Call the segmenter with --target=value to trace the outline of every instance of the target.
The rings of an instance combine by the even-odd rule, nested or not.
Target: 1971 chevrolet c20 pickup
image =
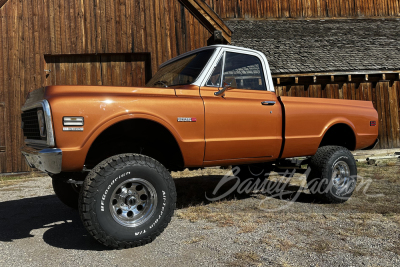
[[[265,176],[269,172],[285,164],[289,160],[309,167],[308,186],[315,185],[320,189],[313,193],[325,201],[337,203],[346,201],[353,192],[357,178],[356,162],[349,150],[368,148],[377,142],[378,129],[377,125],[378,115],[371,102],[346,100],[280,97],[276,96],[267,60],[263,53],[256,51],[227,45],[216,45],[194,50],[167,61],[144,87],[74,86],[50,86],[31,92],[22,108],[22,125],[26,144],[21,150],[30,166],[46,172],[52,177],[55,192],[62,202],[72,207],[78,208],[84,225],[92,236],[104,245],[116,248],[132,247],[145,244],[155,239],[169,223],[175,209],[176,191],[170,171],[211,166],[240,166],[237,180]],[[301,156],[307,156],[305,161],[293,160]]]

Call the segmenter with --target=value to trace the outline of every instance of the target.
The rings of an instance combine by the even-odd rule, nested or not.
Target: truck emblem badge
[[[83,127],[63,127],[63,131],[83,131]]]
[[[196,118],[188,117],[178,117],[177,120],[179,122],[197,122],[197,119]]]

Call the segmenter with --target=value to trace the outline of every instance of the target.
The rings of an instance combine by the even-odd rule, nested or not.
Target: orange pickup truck
[[[300,156],[306,156],[304,160],[295,160],[297,166],[307,164],[310,170],[307,180],[320,188],[316,194],[327,202],[345,202],[352,195],[357,179],[357,171],[354,158],[349,151],[371,147],[377,142],[378,130],[378,115],[371,102],[346,100],[280,97],[276,96],[267,60],[261,52],[233,46],[217,45],[194,50],[167,61],[144,87],[74,86],[50,86],[31,92],[22,108],[22,125],[26,145],[22,148],[22,152],[30,166],[46,172],[52,177],[54,190],[62,202],[79,210],[84,225],[92,236],[103,244],[117,248],[138,246],[150,242],[165,229],[175,211],[176,191],[170,171],[211,166],[239,166],[238,179],[262,177]]]

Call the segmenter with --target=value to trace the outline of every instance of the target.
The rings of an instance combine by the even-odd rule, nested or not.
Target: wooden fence
[[[348,83],[341,86],[338,84],[327,84],[324,88],[320,85],[310,85],[307,87],[302,85],[290,86],[275,86],[275,89],[278,96],[307,97],[343,99],[360,100],[372,101],[375,108],[378,112],[379,118],[379,137],[380,141],[377,148],[393,148],[400,147],[399,120],[400,116],[400,82],[396,80],[391,87],[389,82],[378,82],[375,87],[372,83],[362,83],[357,87],[355,83]]]
[[[400,0],[204,0],[208,5],[215,10],[216,13],[220,15],[222,19],[232,19],[236,18],[245,19],[266,19],[289,18],[320,18],[361,17],[387,17],[400,16]]]

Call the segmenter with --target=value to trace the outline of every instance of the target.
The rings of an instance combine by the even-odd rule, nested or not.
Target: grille
[[[44,139],[40,136],[39,121],[38,123],[37,111],[40,108],[35,108],[30,110],[24,111],[21,115],[22,120],[23,124],[23,128],[24,136],[28,139],[38,140],[42,140]]]

